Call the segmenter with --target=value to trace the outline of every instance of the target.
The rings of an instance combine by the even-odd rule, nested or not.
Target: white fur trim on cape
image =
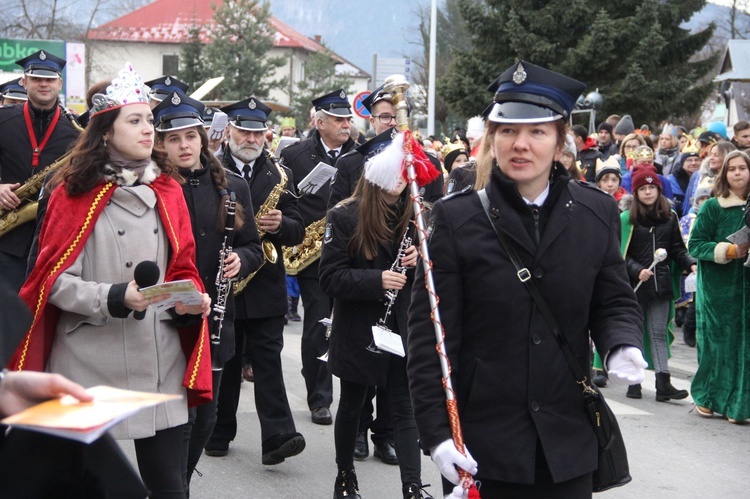
[[[717,200],[719,205],[723,208],[727,208],[739,206],[744,206],[747,201],[743,200],[731,191],[727,197],[718,197]]]
[[[719,264],[725,264],[730,261],[727,257],[727,250],[731,247],[731,243],[725,242],[720,242],[715,246],[714,253],[714,261]]]
[[[125,169],[117,172],[111,164],[106,164],[104,170],[104,178],[108,181],[112,181],[121,186],[133,186],[139,179],[137,175],[134,171]],[[140,184],[150,184],[162,173],[161,170],[155,162],[151,161],[149,165],[145,168],[140,180]]]

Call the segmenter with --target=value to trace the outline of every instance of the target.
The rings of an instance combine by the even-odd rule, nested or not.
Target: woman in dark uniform
[[[434,226],[429,245],[440,309],[466,447],[477,461],[482,498],[509,497],[592,497],[592,472],[597,466],[597,444],[591,423],[584,412],[583,395],[558,344],[505,252],[475,191],[467,190],[437,201],[432,212]],[[494,226],[504,233],[530,272],[574,352],[581,369],[589,373],[589,334],[608,361],[610,380],[643,379],[641,347],[641,314],[627,278],[619,246],[619,209],[611,197],[572,178],[557,159],[564,148],[569,114],[584,85],[567,77],[522,61],[505,71],[489,89],[496,92],[485,135],[493,159],[486,189]],[[458,484],[455,464],[471,467],[472,461],[457,453],[451,437],[427,291],[415,285],[409,312],[408,373],[421,444],[447,479]],[[423,282],[422,266],[418,266],[415,282]],[[444,491],[453,486],[444,481]]]
[[[202,120],[204,104],[176,91],[153,109],[158,146],[166,151],[168,164],[177,170],[184,180],[182,187],[190,216],[196,247],[196,266],[213,304],[217,302],[217,289],[216,280],[225,233],[226,211],[225,202],[231,193],[236,194],[235,234],[232,251],[224,262],[224,278],[231,279],[241,278],[258,269],[263,259],[258,232],[253,217],[251,198],[247,183],[243,178],[226,170],[208,148],[209,141]],[[187,484],[216,423],[216,407],[222,370],[213,369],[213,401],[191,410],[187,470]],[[214,366],[221,366],[234,355],[234,296],[231,289],[227,296],[219,347],[211,352],[219,358],[213,360]],[[209,318],[209,326],[213,334],[218,326],[215,309]]]
[[[405,180],[400,172],[393,175],[394,187],[382,188],[369,180],[376,167],[368,162],[352,196],[336,205],[328,214],[320,267],[320,283],[323,290],[334,299],[333,322],[329,343],[328,367],[331,373],[340,379],[341,390],[334,431],[338,474],[335,483],[334,498],[359,498],[358,485],[353,463],[360,413],[365,403],[368,386],[386,387],[394,428],[394,440],[401,474],[403,498],[422,498],[418,438],[409,393],[404,356],[374,351],[372,326],[384,318],[389,291],[398,293],[386,323],[391,330],[405,340],[407,309],[410,296],[411,274],[393,267],[412,268],[416,262],[416,249],[404,236],[413,236],[409,230],[412,211]]]

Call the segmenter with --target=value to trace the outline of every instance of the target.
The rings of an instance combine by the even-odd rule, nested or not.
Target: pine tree
[[[521,58],[586,82],[589,92],[598,88],[605,100],[601,114],[631,114],[636,121],[655,123],[671,117],[696,112],[713,88],[710,83],[698,83],[715,63],[715,55],[701,59],[696,57],[712,36],[713,26],[692,34],[679,26],[705,5],[705,0],[458,0],[470,31],[466,49],[457,49],[457,57],[437,88],[456,111],[471,115],[482,111],[492,99],[485,87],[506,68]]]
[[[183,47],[180,59],[180,69],[177,77],[182,81],[189,85],[191,89],[196,90],[207,78],[205,68],[205,60],[202,58],[204,46],[200,38],[202,26],[194,22],[188,29],[188,43]]]
[[[309,112],[312,106],[311,101],[316,98],[338,89],[343,88],[348,94],[352,81],[345,76],[336,74],[336,64],[335,55],[323,44],[325,50],[321,52],[312,52],[304,62],[304,79],[296,84],[296,88],[292,95],[292,115],[296,118],[297,127],[301,130],[309,120]]]
[[[214,6],[214,26],[210,35],[211,41],[205,48],[206,75],[215,76],[223,75],[227,77],[220,86],[221,100],[238,100],[253,96],[263,99],[268,97],[270,89],[285,85],[285,79],[271,79],[276,69],[285,64],[286,60],[282,57],[268,57],[268,53],[274,46],[274,31],[270,24],[271,13],[269,1],[249,0],[227,0],[220,6]]]

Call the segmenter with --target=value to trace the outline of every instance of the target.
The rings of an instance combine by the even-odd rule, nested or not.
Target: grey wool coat
[[[137,439],[153,436],[156,431],[184,424],[188,419],[185,389],[182,384],[186,363],[175,324],[167,313],[157,316],[152,308],[147,308],[144,320],[135,320],[132,313],[125,318],[113,317],[107,300],[113,285],[131,282],[136,265],[143,260],[155,260],[162,272],[158,282],[163,282],[170,245],[157,212],[155,192],[146,185],[117,188],[96,224],[81,253],[72,266],[57,279],[52,289],[48,302],[62,309],[48,366],[48,371],[62,374],[86,387],[103,385],[132,390],[183,395],[182,399],[142,410],[115,427],[111,432],[117,439]]]

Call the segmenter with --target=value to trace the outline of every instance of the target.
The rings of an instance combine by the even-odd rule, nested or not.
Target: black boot
[[[354,468],[348,470],[340,468],[335,481],[333,499],[361,499],[358,488],[358,484],[356,474]]]
[[[663,372],[661,373],[656,373],[656,401],[667,401],[671,399],[678,400],[685,399],[688,395],[688,390],[677,390],[671,383],[671,378],[670,373]]]
[[[593,369],[593,377],[592,382],[598,387],[607,387],[608,378],[605,372],[599,370]]]
[[[675,309],[674,317],[675,325],[679,327],[682,327],[684,323],[686,315],[687,309],[686,305]]]
[[[289,312],[289,320],[296,322],[302,321],[298,311],[299,297],[295,298],[291,298]]]
[[[420,483],[405,483],[402,485],[403,499],[435,499],[430,494],[423,490],[430,485],[423,485]]]
[[[627,398],[640,399],[642,398],[642,391],[640,383],[635,385],[629,385],[626,395]]]

